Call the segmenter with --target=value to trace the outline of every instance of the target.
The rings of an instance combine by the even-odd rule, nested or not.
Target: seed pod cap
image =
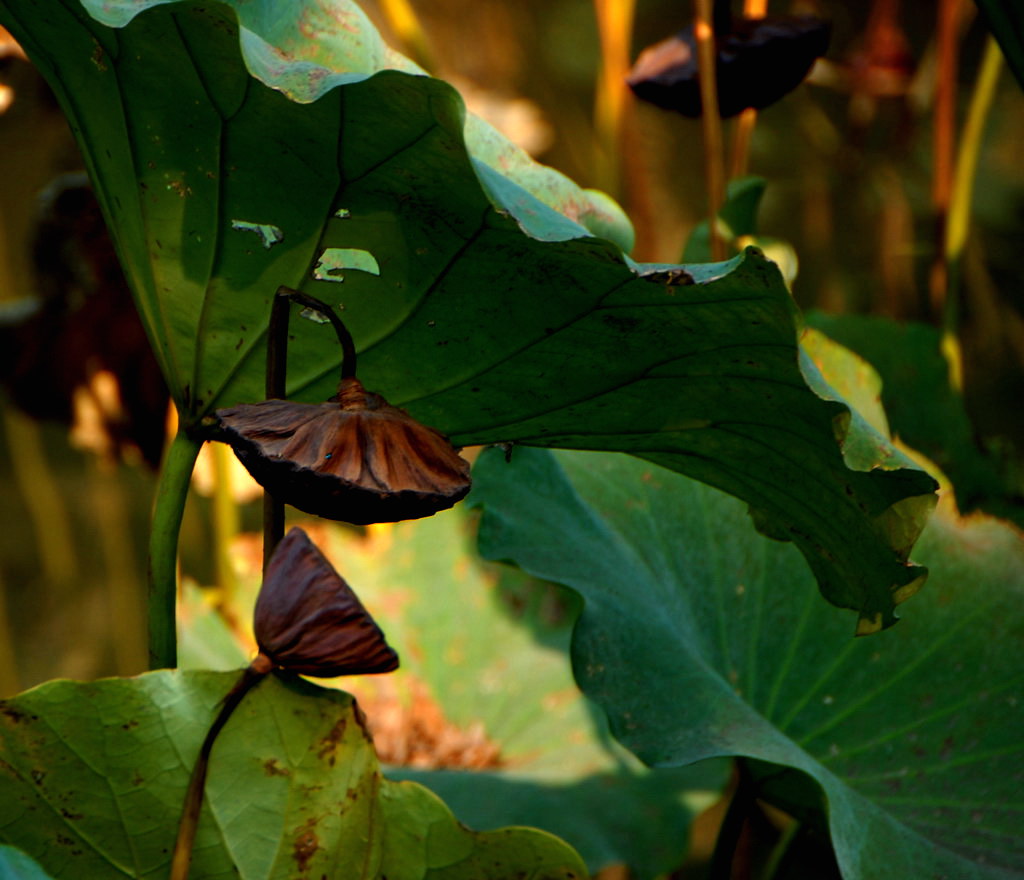
[[[471,483],[469,465],[441,433],[416,421],[403,410],[390,405],[381,395],[366,391],[356,378],[343,379],[337,395],[323,405],[274,400],[217,410],[220,440],[229,443],[254,478],[279,500],[315,515],[356,524],[397,521],[428,516],[454,505],[468,493]]]

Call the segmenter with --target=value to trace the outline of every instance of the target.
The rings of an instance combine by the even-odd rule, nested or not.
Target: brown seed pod
[[[774,103],[802,82],[816,59],[824,54],[828,47],[830,32],[828,23],[812,17],[774,16],[760,19],[733,18],[723,25],[716,21],[716,76],[720,116],[729,118],[748,108],[762,109]],[[643,50],[626,81],[639,99],[690,117],[699,117],[702,111],[693,26],[688,26],[677,34]]]
[[[469,465],[441,433],[423,425],[379,395],[365,390],[357,378],[343,378],[337,395],[322,405],[275,400],[218,410],[219,438],[230,444],[253,477],[278,499],[311,514],[356,524],[388,522],[425,517],[454,505],[468,493],[471,483]]]
[[[254,611],[254,633],[260,650],[274,665],[295,673],[323,677],[387,672],[398,668],[398,657],[387,643],[381,631],[352,590],[301,528],[292,528],[276,547],[268,568]]]

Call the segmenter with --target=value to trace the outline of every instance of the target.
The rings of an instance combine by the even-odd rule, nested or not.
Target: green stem
[[[149,545],[149,597],[148,614],[149,636],[149,664],[151,669],[176,667],[176,618],[178,538],[192,471],[202,443],[180,428],[165,453],[155,497]]]

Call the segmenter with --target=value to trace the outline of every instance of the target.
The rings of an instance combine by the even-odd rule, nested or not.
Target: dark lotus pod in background
[[[260,650],[274,665],[295,673],[322,677],[389,672],[399,667],[398,656],[387,643],[382,632],[351,589],[302,529],[293,527],[275,548],[256,603],[254,615],[254,633]]]
[[[0,312],[0,382],[16,405],[33,418],[59,421],[70,426],[76,422],[75,399],[96,399],[93,376],[100,371],[111,374],[116,392],[110,405],[97,407],[99,418],[93,449],[119,459],[136,448],[150,467],[158,467],[165,439],[168,390],[136,309],[96,199],[84,173],[69,173],[56,178],[41,195],[32,248],[34,276],[29,285],[40,295],[5,302]]]
[[[366,391],[356,378],[343,378],[337,395],[322,405],[275,400],[218,410],[219,439],[230,444],[253,477],[279,500],[311,514],[355,524],[364,524],[421,518],[451,507],[468,493],[471,483],[469,465],[441,433],[421,424],[377,394]]]
[[[747,108],[762,109],[777,101],[803,81],[816,59],[824,54],[829,44],[830,28],[828,23],[812,17],[776,16],[758,19],[734,18],[728,29],[716,34],[716,74],[720,116],[735,116]],[[643,50],[626,81],[638,98],[663,108],[676,111],[688,117],[699,117],[702,111],[693,27],[689,26],[677,34]]]

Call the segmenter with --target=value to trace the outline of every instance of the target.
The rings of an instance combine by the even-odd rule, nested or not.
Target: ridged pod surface
[[[295,673],[321,677],[388,672],[399,667],[398,656],[387,643],[382,632],[353,591],[301,528],[292,528],[276,547],[255,606],[254,631],[260,651],[275,665]]]
[[[420,518],[451,507],[468,493],[471,484],[470,467],[442,433],[423,425],[376,393],[367,392],[356,378],[343,378],[337,395],[323,405],[273,400],[218,410],[219,438],[230,444],[252,476],[278,499],[308,513],[357,525]]]

